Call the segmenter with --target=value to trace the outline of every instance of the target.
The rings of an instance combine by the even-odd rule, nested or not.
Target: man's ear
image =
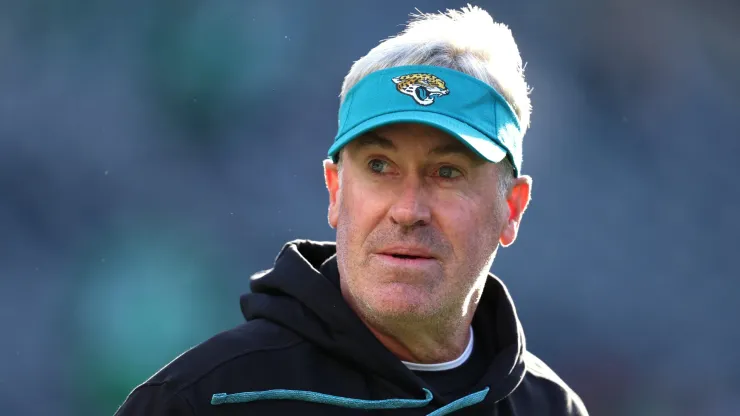
[[[532,179],[530,176],[523,175],[515,179],[511,190],[507,196],[507,204],[509,208],[509,214],[508,221],[503,230],[500,236],[500,244],[505,247],[511,245],[516,239],[521,221],[524,213],[531,199]]]
[[[323,163],[325,182],[329,195],[328,220],[329,225],[333,228],[337,228],[340,195],[339,190],[339,168],[337,164],[327,158]]]

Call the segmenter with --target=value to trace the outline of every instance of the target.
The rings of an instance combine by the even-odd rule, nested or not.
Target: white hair
[[[460,10],[449,10],[435,14],[413,14],[405,29],[397,35],[386,39],[353,64],[343,83],[340,98],[342,102],[349,90],[368,74],[378,70],[407,65],[432,65],[450,68],[475,77],[493,87],[506,99],[517,115],[523,134],[529,126],[531,112],[530,91],[523,74],[524,69],[517,45],[509,28],[505,25],[494,21],[490,14],[477,6],[468,5]]]

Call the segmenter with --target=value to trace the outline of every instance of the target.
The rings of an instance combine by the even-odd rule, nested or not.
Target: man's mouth
[[[434,254],[429,250],[423,247],[405,246],[397,246],[395,247],[390,247],[380,251],[378,254],[402,260],[431,260],[435,258]]]
[[[431,257],[418,256],[414,255],[396,254],[385,254],[391,256],[395,258],[402,259],[431,259]]]

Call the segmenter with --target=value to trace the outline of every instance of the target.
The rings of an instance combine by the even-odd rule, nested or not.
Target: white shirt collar
[[[472,353],[474,341],[473,330],[471,325],[470,332],[469,342],[466,348],[459,357],[451,361],[441,363],[427,364],[412,363],[410,362],[402,361],[406,367],[413,371],[441,371],[450,370],[458,367],[465,363]]]

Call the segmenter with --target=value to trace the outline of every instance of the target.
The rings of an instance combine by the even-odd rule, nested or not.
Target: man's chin
[[[380,319],[412,321],[423,319],[427,319],[435,315],[440,305],[428,291],[413,285],[398,283],[384,284],[374,288],[372,296],[365,301],[363,306],[367,313],[371,315],[376,319]]]

